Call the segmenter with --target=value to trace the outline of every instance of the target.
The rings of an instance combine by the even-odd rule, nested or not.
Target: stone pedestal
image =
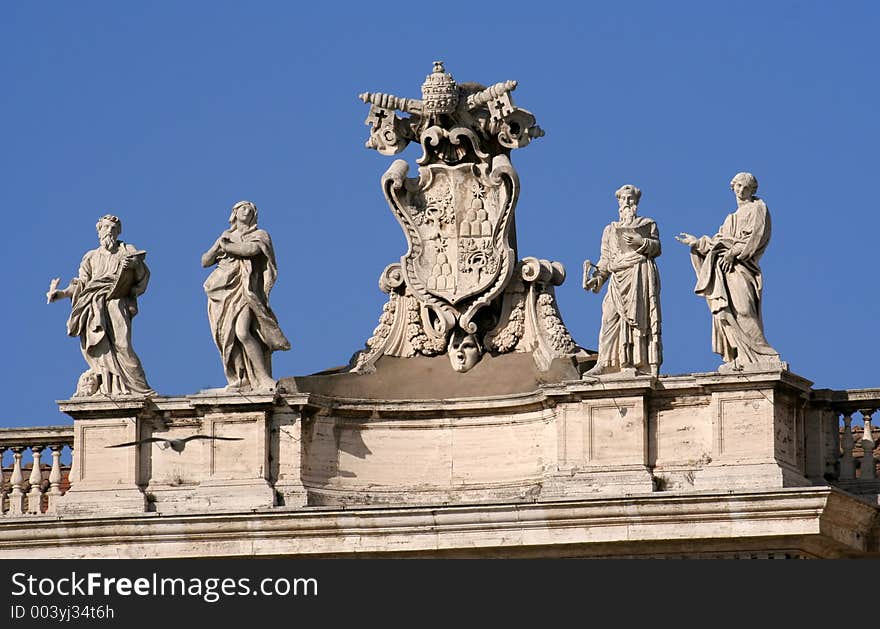
[[[143,437],[141,418],[148,402],[142,398],[116,398],[111,399],[76,399],[58,402],[60,409],[74,418],[74,447],[69,490],[57,500],[56,513],[63,516],[98,513],[112,515],[143,513],[148,506],[142,487],[143,479],[141,475],[142,453],[139,447],[112,448],[108,446],[136,441]]]
[[[156,399],[157,415],[146,422],[150,436],[168,439],[184,439],[203,434],[218,439],[195,439],[188,441],[183,451],[176,452],[160,443],[150,444],[149,469],[147,491],[152,503],[151,509],[161,513],[170,513],[215,509],[247,509],[271,507],[274,503],[273,493],[268,479],[268,415],[271,411],[273,396],[242,396],[235,394],[206,393],[181,399]]]
[[[591,394],[579,400],[577,395],[569,397],[556,407],[556,465],[542,491],[542,498],[565,498],[595,493],[633,494],[653,492],[653,479],[648,465],[649,423],[649,396],[653,380],[645,375],[630,378],[617,377],[596,386],[599,390],[588,389]]]
[[[235,511],[265,509],[281,504],[294,507],[306,505],[306,495],[300,479],[302,406],[295,395],[284,401],[273,395],[242,394],[209,391],[181,398],[83,399],[59,402],[61,409],[74,417],[75,447],[71,489],[58,502],[59,514],[132,513],[185,513],[222,510]],[[106,446],[141,442],[127,447],[111,448]]]
[[[295,397],[292,405],[281,401],[272,394],[246,394],[207,391],[184,398],[155,400],[157,414],[145,422],[151,436],[169,439],[180,439],[199,434],[217,439],[191,439],[181,453],[161,448],[161,444],[152,444],[146,491],[151,501],[151,509],[161,513],[179,513],[203,510],[249,510],[270,508],[280,503],[296,506],[305,505],[305,495],[301,485],[297,488],[299,460],[299,440],[280,449],[279,424],[283,425],[286,435],[299,432],[301,423]],[[280,490],[282,498],[275,496]]]
[[[694,474],[694,488],[699,489],[727,489],[776,488],[811,485],[811,481],[806,476],[804,437],[805,408],[811,383],[786,372],[744,372],[728,376],[698,375],[696,380],[704,386],[713,389],[709,410],[712,428],[712,454],[705,466]],[[730,381],[731,377],[743,379],[742,385]]]
[[[813,433],[825,427],[806,427],[805,412],[811,383],[791,373],[780,371],[695,374],[678,376],[586,379],[581,383],[567,382],[544,390],[556,403],[556,415],[558,454],[557,473],[545,484],[542,496],[574,497],[587,492],[624,494],[657,491],[765,489],[810,485],[818,481],[807,477],[807,471],[823,467],[824,452],[806,448],[808,432]]]

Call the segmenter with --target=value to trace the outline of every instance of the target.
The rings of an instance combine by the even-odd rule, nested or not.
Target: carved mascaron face
[[[480,360],[482,354],[480,346],[476,338],[473,334],[469,334],[462,337],[458,335],[454,335],[450,340],[448,350],[448,354],[452,367],[456,372],[463,373],[468,371],[474,367]]]

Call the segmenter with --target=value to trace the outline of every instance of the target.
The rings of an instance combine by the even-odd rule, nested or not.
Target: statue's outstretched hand
[[[676,240],[688,246],[692,246],[696,244],[698,239],[690,233],[682,232],[675,237]]]
[[[53,302],[57,300],[63,296],[62,291],[57,290],[57,287],[60,281],[60,277],[56,277],[51,280],[48,292],[46,293],[47,299],[47,304]]]

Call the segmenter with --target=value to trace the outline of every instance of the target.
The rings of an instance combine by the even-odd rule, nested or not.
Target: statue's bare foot
[[[594,367],[587,371],[582,375],[585,377],[595,377],[601,375],[605,373],[605,367],[598,362]]]

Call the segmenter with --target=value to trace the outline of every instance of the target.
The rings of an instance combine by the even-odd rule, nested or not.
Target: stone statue
[[[675,239],[691,248],[691,258],[697,277],[695,293],[704,297],[712,314],[713,351],[721,355],[725,363],[718,371],[740,370],[745,367],[784,367],[777,352],[765,338],[761,313],[762,277],[759,261],[770,241],[771,231],[770,214],[764,201],[755,196],[758,186],[756,178],[750,173],[740,172],[729,183],[737,199],[737,209],[727,217],[716,235],[697,238],[689,233],[680,233]]]
[[[107,395],[156,395],[147,383],[141,363],[131,344],[131,322],[138,311],[137,298],[145,292],[150,274],[144,260],[146,252],[118,239],[123,227],[119,218],[109,214],[100,218],[96,225],[100,246],[86,253],[81,262],[78,276],[63,290],[58,289],[59,278],[52,279],[47,297],[49,303],[65,297],[71,299],[72,309],[67,325],[68,336],[80,336],[82,354],[90,368],[79,379],[75,396],[88,397],[99,393]]]
[[[602,304],[602,315],[597,364],[584,375],[592,376],[629,370],[635,373],[649,374],[656,377],[662,362],[660,284],[659,272],[654,260],[661,252],[658,228],[654,220],[636,215],[642,191],[631,185],[624,185],[615,193],[619,206],[619,220],[608,224],[602,234],[600,259],[595,267],[587,260],[584,267],[584,289],[598,293],[604,283],[608,282],[608,289]]]
[[[276,317],[269,305],[268,298],[277,276],[274,250],[269,234],[265,231],[257,228],[257,207],[249,201],[240,201],[233,206],[229,220],[230,228],[224,231],[201,259],[204,268],[217,264],[203,285],[208,298],[208,316],[215,342],[221,354],[229,390],[273,391],[276,383],[271,374],[271,352],[290,349],[290,344],[280,328]]]
[[[510,160],[510,153],[545,135],[531,113],[514,105],[511,94],[518,84],[511,80],[487,86],[476,83],[457,83],[438,60],[422,86],[420,100],[381,93],[363,93],[359,97],[371,107],[366,122],[371,128],[366,146],[384,155],[397,155],[412,141],[422,144],[417,177],[409,177],[409,165],[401,159],[393,162],[381,180],[384,195],[407,240],[408,251],[380,275],[380,286],[389,296],[378,325],[364,350],[355,355],[349,368],[356,373],[373,373],[381,356],[434,357],[447,353],[455,371],[465,372],[478,362],[485,353],[531,352],[543,371],[557,358],[571,357],[578,349],[559,318],[553,291],[564,279],[564,269],[557,263],[531,258],[518,261],[514,214],[519,192],[519,178]],[[459,343],[468,345],[467,359],[457,360]]]

